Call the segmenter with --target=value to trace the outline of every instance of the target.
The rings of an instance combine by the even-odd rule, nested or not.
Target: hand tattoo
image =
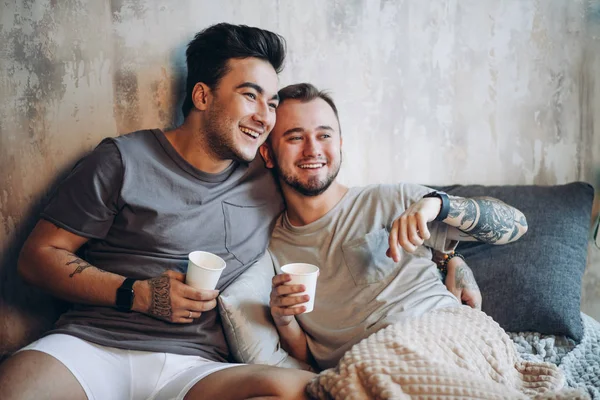
[[[77,267],[74,272],[69,275],[70,279],[71,278],[76,274],[83,272],[86,268],[92,267],[90,264],[79,258],[76,258],[71,261],[67,262],[66,265],[76,264],[78,266]]]
[[[449,217],[459,219],[460,224],[459,229],[469,235],[483,242],[491,244],[497,243],[502,241],[509,242],[519,235],[520,228],[527,228],[527,223],[525,218],[522,213],[510,206],[496,199],[480,197],[468,199],[464,198],[450,197],[451,201],[451,206]]]
[[[475,290],[479,291],[479,289],[471,269],[464,264],[456,266],[455,277],[455,284],[458,289],[465,290],[463,289],[471,290]]]
[[[163,275],[149,280],[149,284],[151,289],[151,302],[149,310],[149,314],[162,319],[170,320],[172,314],[172,310],[170,296],[170,277]]]

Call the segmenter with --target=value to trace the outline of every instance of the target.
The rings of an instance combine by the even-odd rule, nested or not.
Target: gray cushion
[[[223,324],[224,331],[232,356],[237,363],[262,364],[291,368],[309,369],[308,365],[290,356],[280,345],[278,333],[270,314],[269,301],[272,278],[275,274],[272,260],[268,250],[262,258],[252,265],[231,284],[221,292],[218,298],[218,307]]]
[[[507,331],[534,331],[546,334],[565,335],[579,341],[584,333],[580,317],[581,283],[586,263],[593,194],[593,188],[585,183],[577,182],[565,185],[549,186],[455,186],[440,188],[450,194],[465,197],[492,196],[518,208],[525,214],[528,222],[528,231],[519,241],[503,246],[496,246],[479,243],[462,242],[456,250],[464,255],[475,276],[483,295],[483,311],[492,317]]]

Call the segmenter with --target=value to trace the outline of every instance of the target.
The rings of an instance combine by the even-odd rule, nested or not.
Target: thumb
[[[472,308],[477,308],[475,297],[473,296],[465,295],[463,292],[462,300],[463,302]]]
[[[185,282],[185,279],[186,275],[180,272],[173,270],[168,270],[163,274],[166,275],[170,278],[177,280],[181,282]]]

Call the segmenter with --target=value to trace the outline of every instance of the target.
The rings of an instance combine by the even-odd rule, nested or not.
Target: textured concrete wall
[[[426,183],[553,184],[583,179],[600,187],[600,6],[598,0],[537,0],[325,1],[319,0],[275,1],[123,0],[105,1],[63,0],[14,0],[0,3],[0,262],[0,325],[0,345],[7,349],[37,335],[47,325],[57,306],[16,279],[15,266],[18,250],[33,225],[39,206],[55,183],[78,157],[104,138],[143,128],[173,126],[180,118],[176,111],[181,100],[185,45],[195,32],[213,23],[224,21],[254,25],[277,31],[287,38],[289,47],[287,67],[281,77],[282,85],[306,80],[331,90],[338,102],[344,129],[345,163],[340,178],[348,184],[405,181]],[[600,251],[590,249],[591,264],[585,276],[583,309],[600,320]],[[34,305],[38,313],[19,312]]]

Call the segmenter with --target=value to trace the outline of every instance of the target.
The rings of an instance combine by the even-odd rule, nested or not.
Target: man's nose
[[[273,125],[275,117],[270,115],[269,106],[266,102],[260,101],[256,103],[257,105],[256,109],[253,115],[253,120],[261,125],[267,129]]]
[[[316,139],[312,138],[307,138],[304,143],[304,145],[303,152],[305,157],[317,157],[322,155],[322,150],[320,145]]]

